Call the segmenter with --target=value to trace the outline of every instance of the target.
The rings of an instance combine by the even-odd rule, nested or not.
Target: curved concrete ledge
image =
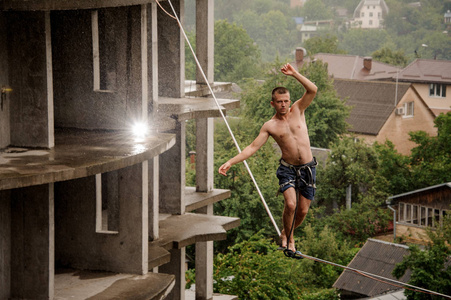
[[[208,215],[187,213],[182,215],[160,215],[160,220],[159,224],[160,228],[160,238],[150,244],[157,245],[167,250],[172,249],[178,249],[197,242],[202,242],[225,239],[227,230],[237,227],[241,223],[239,218]]]
[[[139,140],[134,137],[128,132],[97,131],[67,130],[55,131],[55,147],[49,150],[43,149],[8,148],[0,153],[0,190],[18,188],[80,178],[123,168],[146,161],[166,151],[175,144],[175,134],[153,133],[146,137]]]
[[[86,299],[95,300],[128,299],[140,300],[161,299],[165,298],[172,290],[175,284],[175,276],[166,274],[156,273],[149,273],[145,275],[123,274],[103,272],[71,270],[63,270],[55,275],[55,300],[82,300]]]
[[[196,192],[196,187],[185,187],[185,203],[186,209],[185,207],[186,212],[190,212],[216,202],[227,199],[231,196],[231,191],[223,189],[214,189],[209,192]]]

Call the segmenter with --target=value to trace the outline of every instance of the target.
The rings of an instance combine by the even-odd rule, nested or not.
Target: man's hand
[[[286,75],[290,76],[294,76],[292,75],[297,71],[288,63],[286,64],[281,68],[281,72]]]
[[[223,164],[218,170],[219,173],[225,176],[227,176],[227,171],[230,169],[232,165],[228,162],[227,162]]]

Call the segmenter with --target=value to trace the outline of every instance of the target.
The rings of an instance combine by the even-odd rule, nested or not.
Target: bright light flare
[[[148,131],[148,127],[146,123],[142,123],[136,122],[132,127],[132,132],[134,136],[138,138],[142,138],[146,136],[149,130]]]

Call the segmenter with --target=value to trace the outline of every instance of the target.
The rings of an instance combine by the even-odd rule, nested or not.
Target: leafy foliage
[[[215,260],[214,288],[215,292],[237,295],[239,299],[335,299],[339,299],[337,294],[332,290],[324,290],[320,291],[312,284],[311,275],[317,267],[315,263],[311,263],[305,259],[300,261],[286,258],[282,251],[278,251],[276,246],[266,239],[260,233],[253,236],[248,240],[230,247],[225,255],[219,254]],[[330,272],[331,279],[337,276],[337,272]]]
[[[437,228],[436,231],[430,230],[428,232],[431,242],[424,251],[420,250],[417,246],[410,246],[410,254],[403,259],[402,263],[398,264],[393,271],[393,275],[398,278],[402,277],[409,268],[412,271],[409,284],[428,289],[446,295],[451,295],[451,269],[449,266],[449,258],[451,254],[451,249],[449,245],[451,241],[451,216],[448,215],[445,219],[441,228]],[[443,299],[440,297],[406,290],[405,294],[408,300]]]
[[[308,51],[309,55],[313,55],[319,53],[347,54],[346,52],[338,47],[338,36],[330,34],[327,34],[323,36],[315,36],[310,38],[304,42],[304,46]]]

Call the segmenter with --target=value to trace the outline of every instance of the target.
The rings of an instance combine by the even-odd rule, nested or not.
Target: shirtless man
[[[290,93],[285,87],[278,87],[273,90],[271,105],[276,111],[275,115],[263,125],[257,138],[240,153],[223,164],[219,169],[219,173],[225,176],[231,166],[245,160],[251,156],[264,145],[270,136],[274,138],[281,150],[282,154],[281,163],[277,171],[277,176],[279,180],[280,190],[284,195],[283,228],[280,238],[281,246],[291,251],[294,256],[296,252],[293,234],[294,228],[301,225],[308,211],[315,192],[316,161],[312,155],[305,117],[305,111],[314,98],[317,92],[317,86],[294,69],[289,63],[281,67],[281,72],[298,80],[306,90],[303,96],[290,107]],[[297,203],[295,184],[297,171],[301,178],[300,183],[299,202]],[[295,214],[297,219],[293,224]]]

